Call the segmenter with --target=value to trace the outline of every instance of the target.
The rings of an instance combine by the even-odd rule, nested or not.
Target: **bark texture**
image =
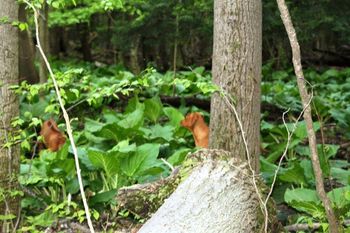
[[[0,24],[0,110],[0,191],[1,195],[0,202],[0,215],[7,215],[9,214],[18,215],[18,200],[15,198],[10,198],[8,194],[9,191],[14,190],[18,187],[17,177],[19,165],[19,144],[8,144],[12,146],[4,147],[5,143],[14,143],[15,129],[11,125],[11,120],[15,117],[19,115],[19,104],[17,96],[10,88],[10,86],[18,84],[18,30],[10,24]],[[0,3],[0,18],[5,17],[12,21],[18,20],[18,6],[15,0],[2,0]],[[11,222],[0,221],[0,232],[8,232],[13,226]]]
[[[48,19],[48,15],[49,7],[45,0],[44,2],[40,13],[39,22],[39,27],[40,33],[39,31],[40,38],[40,42],[45,54],[49,55],[49,36]],[[40,64],[39,71],[40,83],[44,83],[47,82],[48,78],[48,73],[46,65],[44,59],[39,55]]]
[[[260,153],[260,93],[261,71],[261,40],[262,10],[261,1],[251,0],[223,0],[221,1],[214,1],[214,36],[213,59],[213,77],[214,83],[220,87],[235,100],[234,104],[236,108],[244,129],[252,162],[252,167],[258,171],[258,157]],[[217,94],[212,97],[211,106],[210,131],[210,137],[209,148],[222,149],[233,152],[244,161],[247,159],[241,132],[236,119],[232,110],[220,95]]]
[[[234,158],[227,152],[220,150],[201,150],[194,155],[200,158],[205,158],[203,162],[190,173],[188,177],[165,202],[152,217],[139,231],[139,233],[157,233],[161,232],[178,233],[212,233],[259,232],[259,226],[257,214],[260,210],[257,196],[254,190],[246,163],[242,163],[241,159]]]
[[[34,84],[39,82],[39,77],[34,65],[35,57],[35,47],[31,37],[29,29],[24,31],[20,31],[19,34],[19,42],[20,40],[19,47],[19,80],[22,81],[26,80],[30,84]],[[19,7],[19,19],[22,23],[27,21],[25,6],[25,4],[21,4]]]

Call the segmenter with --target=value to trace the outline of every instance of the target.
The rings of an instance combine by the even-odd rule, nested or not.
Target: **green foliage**
[[[54,68],[65,104],[72,118],[74,137],[77,144],[82,176],[85,189],[89,196],[89,203],[92,208],[101,213],[114,208],[116,204],[115,196],[119,188],[123,186],[155,180],[168,175],[171,170],[162,158],[174,166],[181,165],[187,154],[193,147],[191,135],[179,125],[188,109],[182,105],[179,109],[162,104],[160,96],[175,94],[182,97],[193,96],[207,100],[216,89],[210,82],[212,76],[201,67],[188,71],[178,71],[175,80],[172,71],[161,74],[151,67],[137,76],[116,66],[96,67],[90,64],[72,62],[68,63],[54,62]],[[31,197],[25,197],[22,202],[22,207],[33,219],[28,219],[27,223],[36,230],[63,216],[82,221],[83,217],[80,205],[69,204],[64,201],[72,196],[72,203],[79,203],[79,188],[77,182],[71,148],[68,141],[62,149],[55,153],[43,150],[32,161],[22,158],[20,182],[42,199],[38,201]],[[306,222],[316,219],[321,223],[325,222],[325,212],[315,193],[315,182],[310,159],[305,123],[301,120],[296,126],[286,153],[286,157],[278,173],[273,196],[278,203],[285,203],[297,210],[301,216],[299,221]],[[285,150],[288,134],[286,128],[292,132],[294,124],[268,121],[277,112],[289,108],[293,109],[286,116],[288,122],[294,122],[301,108],[298,94],[295,90],[294,76],[290,70],[274,72],[266,65],[263,70],[264,75],[262,103],[273,106],[274,110],[263,114],[261,132],[263,147],[268,151],[261,159],[261,172],[267,183],[271,184],[279,160]],[[345,131],[349,126],[345,116],[339,117],[339,108],[345,115],[349,113],[348,79],[350,71],[346,69],[341,71],[330,69],[321,74],[311,70],[306,71],[307,78],[313,83],[314,98],[312,104],[314,118],[319,120],[314,123],[314,130],[318,133],[329,123],[336,123],[336,130],[348,135]],[[60,124],[60,113],[52,87],[51,81],[45,84],[35,85],[22,84],[17,87],[17,92],[21,94],[21,116],[13,123],[22,129],[22,153],[32,155],[40,123],[54,115]],[[341,216],[348,216],[349,200],[349,163],[335,157],[340,146],[329,144],[319,145],[318,149],[322,170],[327,180],[330,176],[334,182],[343,186],[328,193],[336,209]]]
[[[185,134],[186,130],[180,126],[180,121],[184,118],[185,108],[181,111],[172,107],[164,106],[160,99],[159,95],[173,93],[175,84],[175,91],[183,96],[195,94],[201,98],[209,98],[211,92],[215,91],[214,86],[209,82],[210,76],[201,68],[190,71],[177,72],[177,81],[172,82],[173,75],[169,73],[162,75],[153,69],[149,69],[137,76],[115,66],[103,68],[97,68],[91,65],[85,64],[84,68],[74,67],[73,63],[53,63],[55,72],[64,103],[70,114],[81,167],[81,173],[86,192],[91,194],[89,201],[90,207],[102,212],[105,206],[116,206],[115,196],[118,189],[123,186],[155,180],[166,176],[171,172],[169,166],[162,161],[163,158],[173,165],[180,165],[193,145],[191,135]],[[58,152],[50,152],[46,150],[40,150],[39,156],[35,156],[31,161],[23,158],[21,166],[20,184],[30,189],[41,198],[39,202],[30,197],[23,198],[22,207],[34,217],[26,222],[34,229],[38,229],[64,216],[82,221],[84,217],[81,212],[80,207],[71,203],[79,203],[79,189],[76,177],[73,155],[68,141]],[[61,127],[59,118],[60,112],[53,90],[53,85],[51,81],[45,84],[29,85],[24,82],[15,89],[21,96],[21,116],[16,122],[22,129],[22,154],[34,155],[38,152],[33,150],[38,139],[38,133],[41,122],[54,116]],[[68,204],[64,201],[71,196],[72,202]],[[195,83],[199,79],[204,79],[208,81]],[[44,213],[37,210],[46,208]]]
[[[299,94],[297,90],[295,76],[292,69],[273,72],[271,63],[263,67],[262,99],[263,105],[268,106],[268,111],[264,111],[261,127],[263,146],[267,151],[266,155],[261,158],[261,172],[267,183],[271,183],[277,168],[277,163],[285,150],[288,136],[286,126],[291,133],[293,125],[289,123],[285,125],[281,123],[276,123],[276,119],[281,118],[283,112],[290,110],[286,115],[286,122],[294,122],[302,109]],[[315,181],[310,156],[310,150],[307,143],[307,137],[305,123],[301,120],[296,126],[295,131],[291,138],[289,146],[286,152],[286,156],[278,173],[273,196],[278,203],[285,203],[299,212],[299,221],[308,223],[317,221],[321,223],[323,231],[327,232],[328,225],[324,208],[315,191]],[[349,129],[350,99],[349,93],[350,69],[337,70],[333,69],[326,70],[322,73],[309,69],[305,73],[305,77],[312,86],[308,86],[309,91],[313,92],[313,99],[311,103],[313,119],[316,119],[314,123],[314,130],[321,137],[335,137],[335,131],[345,139],[349,140]],[[336,155],[340,148],[337,144],[318,144],[317,149],[323,174],[328,182],[338,184],[342,188],[336,188],[328,193],[337,214],[344,217],[349,215],[349,205],[348,192],[350,181],[347,161],[339,160]],[[274,118],[274,123],[268,120]],[[331,129],[328,125],[335,125]]]

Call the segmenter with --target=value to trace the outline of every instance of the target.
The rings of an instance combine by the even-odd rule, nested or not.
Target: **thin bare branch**
[[[320,163],[317,150],[317,146],[315,133],[313,127],[313,122],[311,112],[311,108],[309,104],[308,104],[311,98],[308,92],[306,85],[306,81],[303,74],[301,62],[300,47],[297,38],[296,32],[293,25],[287,6],[284,0],[277,0],[278,7],[280,12],[283,23],[286,29],[291,46],[292,49],[293,63],[294,68],[297,79],[297,82],[303,106],[305,108],[304,117],[306,125],[309,142],[309,145],[311,153],[311,159],[313,167],[316,183],[316,189],[319,196],[325,208],[328,222],[329,222],[329,230],[331,233],[335,233],[339,232],[339,226],[336,218],[330,201],[326,194],[324,187],[322,169],[321,171]]]
[[[39,26],[38,19],[39,15],[37,9],[30,3],[26,0],[23,1],[33,10],[34,14],[34,19],[36,32],[37,46],[42,57],[45,63],[53,82],[57,97],[60,106],[63,113],[63,116],[65,120],[67,132],[70,141],[74,156],[77,176],[80,189],[81,196],[83,203],[87,221],[91,233],[95,233],[92,223],[88,204],[86,198],[82,181],[81,172],[76,145],[75,144],[69,117],[63,103],[58,84],[56,80],[55,76],[51,68],[51,66],[41,46],[39,32]]]

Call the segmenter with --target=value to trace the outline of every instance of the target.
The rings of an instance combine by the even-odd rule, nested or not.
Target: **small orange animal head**
[[[40,134],[43,137],[46,148],[50,150],[51,151],[55,151],[59,150],[61,146],[65,143],[66,139],[65,135],[60,131],[58,127],[56,122],[52,119],[51,119],[44,122],[41,129]]]
[[[193,130],[195,123],[199,120],[203,120],[203,116],[198,112],[192,112],[194,113],[190,113],[186,115],[185,119],[181,121],[181,126],[182,126],[191,130]]]
[[[185,127],[191,131],[195,142],[195,146],[203,148],[208,148],[209,133],[209,129],[203,118],[203,117],[200,113],[196,112],[192,113],[189,113],[185,118],[185,119],[181,121],[181,126]]]

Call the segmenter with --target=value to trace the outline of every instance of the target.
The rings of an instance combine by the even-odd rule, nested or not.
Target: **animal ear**
[[[54,124],[52,119],[51,119],[47,121],[47,126],[51,128],[51,126],[52,128]]]
[[[193,124],[192,118],[192,114],[190,113],[191,114],[187,114],[183,120],[181,121],[181,125],[184,127],[191,127]]]

